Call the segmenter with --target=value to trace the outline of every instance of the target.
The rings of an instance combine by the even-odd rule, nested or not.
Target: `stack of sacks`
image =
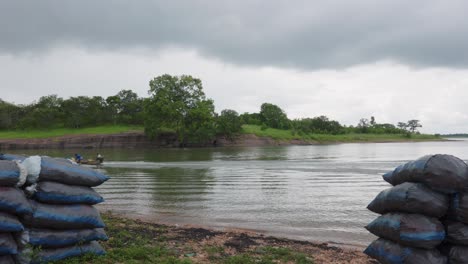
[[[22,221],[26,228],[21,237],[21,241],[24,248],[18,262],[23,263],[37,263],[60,260],[69,257],[90,253],[101,255],[105,253],[96,240],[108,240],[104,230],[104,224],[97,209],[93,205],[102,202],[103,198],[90,187],[101,185],[108,177],[94,170],[75,164],[69,160],[56,158],[32,156],[23,159],[21,163],[25,166],[28,173],[25,187],[25,191],[30,198],[32,212],[23,216]],[[31,251],[29,246],[40,249],[33,259],[30,258]],[[18,156],[8,155],[9,159],[18,159]]]
[[[18,246],[15,240],[16,234],[24,230],[24,227],[18,218],[25,214],[28,214],[32,213],[32,209],[27,200],[24,194],[18,187],[22,185],[26,179],[26,171],[18,162],[12,161],[6,161],[0,160],[0,263],[15,263],[14,260],[18,251]]]
[[[459,246],[454,246],[448,243],[462,244],[468,242],[468,236],[462,243],[460,232],[468,232],[468,226],[465,231],[460,228],[461,222],[447,221],[447,219],[461,217],[461,213],[456,211],[461,208],[462,201],[454,198],[460,198],[459,192],[463,190],[468,184],[468,167],[465,162],[451,155],[429,155],[412,162],[399,166],[392,172],[383,175],[384,180],[390,183],[393,187],[383,191],[368,205],[368,209],[382,215],[366,226],[369,231],[380,238],[371,243],[364,252],[382,263],[409,263],[416,264],[439,263],[468,263],[468,253],[463,253]],[[449,204],[453,204],[452,209],[449,210]],[[461,254],[467,255],[465,260]],[[468,210],[468,198],[466,204]],[[460,258],[465,262],[459,262]]]

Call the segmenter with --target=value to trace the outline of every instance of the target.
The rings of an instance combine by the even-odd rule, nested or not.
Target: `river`
[[[446,153],[468,160],[468,141],[459,140],[443,142],[396,143],[366,143],[302,146],[235,148],[179,149],[137,149],[101,150],[107,160],[100,169],[113,178],[96,189],[107,201],[98,207],[124,214],[172,224],[191,224],[223,229],[235,228],[259,231],[271,235],[303,240],[330,242],[361,247],[371,242],[375,238],[365,230],[364,226],[378,216],[366,209],[367,204],[383,189],[391,186],[382,180],[382,174],[405,162],[427,154]],[[74,151],[52,150],[42,151],[15,151],[19,153],[48,155],[60,157],[71,156]],[[86,157],[94,157],[96,150],[79,150]]]

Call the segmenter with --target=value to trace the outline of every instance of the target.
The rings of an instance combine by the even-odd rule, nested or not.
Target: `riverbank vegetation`
[[[87,255],[58,262],[66,264],[91,263],[146,263],[175,264],[204,263],[227,264],[240,264],[261,263],[265,264],[282,263],[314,264],[323,263],[372,263],[361,251],[343,249],[322,244],[269,237],[253,233],[231,232],[223,232],[191,227],[176,227],[133,220],[121,217],[106,212],[102,216],[106,226],[106,231],[110,240],[101,243],[108,253],[103,256]]]
[[[54,95],[43,96],[37,101],[27,105],[17,105],[0,100],[0,139],[21,138],[39,138],[73,134],[96,134],[117,133],[143,129],[151,139],[165,133],[175,133],[181,145],[211,142],[217,135],[232,138],[242,133],[249,133],[281,140],[299,139],[321,141],[375,141],[417,139],[421,140],[439,138],[433,135],[421,135],[416,131],[421,125],[419,120],[412,119],[398,124],[378,123],[374,116],[360,119],[357,125],[346,126],[326,116],[320,116],[295,119],[288,118],[286,112],[278,106],[270,103],[263,103],[257,113],[240,113],[231,109],[224,109],[219,114],[215,112],[214,101],[205,96],[201,80],[188,75],[174,76],[165,74],[157,77],[150,81],[149,97],[143,99],[131,90],[123,90],[115,95],[105,98],[98,96],[89,97],[81,96],[64,99]]]

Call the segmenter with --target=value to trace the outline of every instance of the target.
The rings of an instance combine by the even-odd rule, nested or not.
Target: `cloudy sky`
[[[55,94],[65,98],[80,95],[108,97],[123,89],[132,89],[141,96],[147,96],[149,79],[162,74],[189,74],[202,79],[206,95],[215,100],[217,112],[227,108],[243,112],[258,112],[262,102],[275,103],[285,110],[290,118],[311,117],[324,114],[345,124],[356,124],[360,118],[374,116],[378,122],[394,123],[411,119],[421,119],[423,132],[440,133],[468,132],[468,21],[466,17],[468,1],[412,0],[377,1],[373,0],[336,1],[332,0],[301,1],[253,0],[246,1],[208,0],[175,1],[83,0],[77,1],[55,0],[0,0],[0,99],[16,103],[29,103],[44,95]]]

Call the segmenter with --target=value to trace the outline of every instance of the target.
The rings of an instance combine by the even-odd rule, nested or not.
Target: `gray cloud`
[[[83,47],[92,50],[102,50],[144,48],[155,50],[170,47],[193,49],[206,56],[241,65],[292,67],[304,69],[339,68],[389,59],[413,66],[432,67],[459,67],[464,68],[468,66],[468,53],[464,51],[468,45],[468,25],[464,13],[468,8],[468,2],[460,0],[448,1],[431,0],[359,1],[202,1],[154,1],[142,0],[136,1],[120,0],[106,1],[84,0],[78,1],[44,0],[39,1],[1,0],[0,8],[0,53],[9,54],[36,53],[67,45]]]

